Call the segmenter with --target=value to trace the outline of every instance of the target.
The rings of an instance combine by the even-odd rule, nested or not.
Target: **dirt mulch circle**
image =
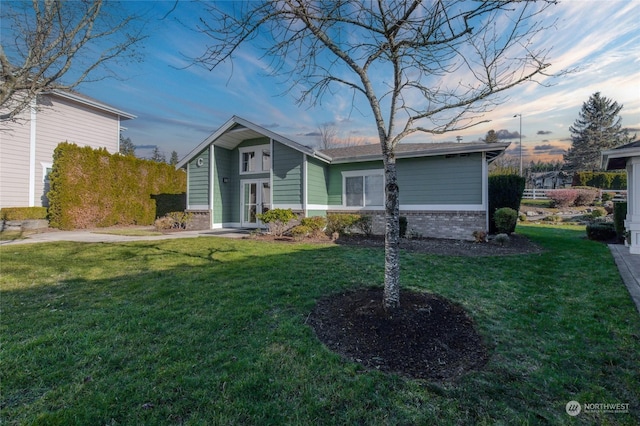
[[[420,293],[405,290],[401,291],[401,308],[389,316],[382,306],[382,288],[369,288],[334,295],[320,300],[310,315],[307,322],[314,329],[317,336],[329,349],[369,369],[395,373],[408,377],[438,381],[452,381],[472,370],[482,369],[488,359],[488,352],[473,322],[462,307],[434,294]]]

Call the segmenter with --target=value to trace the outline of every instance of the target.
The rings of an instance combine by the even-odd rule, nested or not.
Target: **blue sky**
[[[143,47],[144,60],[117,69],[123,80],[108,79],[81,85],[78,90],[139,117],[123,123],[128,129],[123,133],[140,147],[137,152],[142,155],[150,152],[149,147],[157,146],[168,156],[175,149],[181,158],[235,114],[303,144],[311,145],[318,142],[318,126],[323,123],[335,123],[340,137],[354,141],[377,142],[375,123],[365,104],[354,104],[350,93],[337,92],[317,106],[296,105],[295,96],[286,93],[287,86],[279,84],[278,80],[267,75],[268,65],[260,60],[260,52],[249,44],[237,55],[232,68],[229,64],[211,71],[190,64],[189,58],[203,54],[207,40],[203,35],[188,29],[196,24],[199,13],[197,5],[181,0],[170,15],[165,16],[176,4],[172,1],[126,2],[128,9],[148,12],[147,38]],[[569,128],[576,119],[583,103],[596,91],[624,105],[621,115],[624,127],[640,131],[640,1],[574,0],[562,2],[553,8],[548,19],[558,18],[557,29],[547,35],[553,72],[575,67],[578,71],[558,79],[551,88],[531,83],[511,89],[505,101],[483,116],[492,122],[467,130],[438,136],[422,135],[411,140],[425,142],[455,141],[459,135],[466,143],[484,137],[489,130],[519,132],[519,119],[513,115],[522,113],[523,154],[524,161],[549,159],[569,146]]]

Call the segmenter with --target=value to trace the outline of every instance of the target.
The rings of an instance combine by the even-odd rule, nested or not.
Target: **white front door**
[[[257,218],[257,214],[267,212],[271,207],[271,194],[270,181],[267,179],[259,180],[241,180],[241,226],[246,227],[256,227],[263,225]]]

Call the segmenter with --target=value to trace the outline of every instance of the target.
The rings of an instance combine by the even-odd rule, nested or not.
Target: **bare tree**
[[[500,100],[496,95],[543,74],[547,66],[548,50],[536,47],[542,31],[554,24],[544,21],[543,11],[555,1],[430,1],[382,0],[365,2],[342,0],[283,0],[252,2],[210,3],[200,28],[211,40],[206,52],[195,62],[212,69],[231,59],[242,44],[251,42],[262,48],[274,74],[285,79],[300,102],[316,103],[335,89],[352,91],[353,96],[365,99],[371,110],[382,149],[385,174],[385,269],[384,306],[388,311],[399,307],[399,193],[394,149],[403,138],[417,132],[436,134],[466,129],[486,120],[482,115]]]
[[[12,119],[25,109],[39,93],[54,89],[69,90],[86,81],[104,78],[107,65],[120,59],[129,61],[136,56],[134,46],[145,37],[141,33],[140,17],[133,15],[124,15],[118,3],[99,0],[57,1],[32,0],[32,2],[23,1],[3,2],[0,14],[3,31],[0,51],[0,119]],[[104,72],[100,75],[95,75],[98,69]]]
[[[326,149],[335,148],[338,144],[338,132],[337,128],[335,124],[330,122],[320,124],[318,127],[319,139],[319,145],[320,149]]]

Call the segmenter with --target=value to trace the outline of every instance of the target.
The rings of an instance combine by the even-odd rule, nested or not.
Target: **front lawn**
[[[0,387],[0,422],[7,424],[413,424],[606,424],[637,425],[640,421],[640,320],[606,245],[584,239],[584,230],[518,225],[518,230],[545,248],[545,253],[496,257],[451,257],[403,252],[401,281],[405,288],[437,293],[462,305],[476,323],[491,354],[486,366],[453,382],[428,382],[367,370],[332,353],[319,342],[306,321],[317,300],[332,293],[383,283],[383,250],[332,245],[288,244],[211,237],[111,244],[55,243],[0,247]],[[628,403],[629,413],[590,412],[571,417],[564,410],[571,399],[584,403]]]

